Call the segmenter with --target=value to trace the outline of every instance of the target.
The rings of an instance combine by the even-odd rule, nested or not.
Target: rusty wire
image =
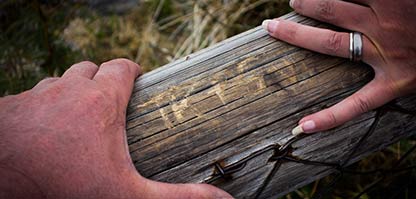
[[[303,159],[298,158],[291,155],[292,148],[291,145],[296,142],[308,136],[306,135],[300,135],[291,139],[281,146],[277,145],[272,145],[260,150],[237,162],[226,167],[221,166],[217,161],[214,165],[215,171],[212,177],[205,182],[207,183],[211,183],[219,179],[230,180],[232,174],[242,170],[246,166],[248,161],[267,151],[274,150],[274,154],[269,159],[269,161],[274,162],[274,166],[256,192],[254,198],[259,198],[281,166],[285,162],[293,162],[306,165],[325,166],[335,169],[337,173],[334,179],[323,189],[318,191],[313,198],[320,199],[329,193],[340,179],[346,174],[358,175],[381,174],[381,176],[353,198],[359,198],[364,194],[370,191],[378,184],[382,182],[388,175],[400,172],[410,171],[416,169],[416,165],[400,168],[400,166],[407,157],[416,150],[416,144],[412,147],[399,159],[395,163],[390,169],[377,169],[369,171],[357,171],[346,168],[348,164],[354,156],[357,151],[367,139],[369,137],[374,133],[379,122],[383,115],[389,112],[397,112],[413,116],[416,116],[416,111],[407,110],[396,103],[392,102],[376,110],[374,120],[367,131],[365,133],[349,152],[345,159],[344,159],[339,163],[325,162]]]

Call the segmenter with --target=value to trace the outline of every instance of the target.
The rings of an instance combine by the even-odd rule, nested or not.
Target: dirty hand
[[[0,98],[0,198],[178,198],[232,198],[226,193],[210,185],[184,184],[169,184],[152,181],[144,178],[136,171],[129,156],[125,132],[125,118],[126,108],[132,91],[134,79],[140,74],[139,65],[124,59],[117,59],[102,64],[99,68],[91,62],[82,62],[74,65],[60,78],[51,78],[43,80],[32,89],[17,95]]]
[[[353,31],[363,32],[363,61],[371,66],[375,72],[375,76],[373,80],[356,93],[333,106],[314,114],[305,117],[299,121],[299,126],[294,129],[294,133],[311,133],[329,129],[340,125],[366,112],[381,106],[394,99],[416,91],[416,28],[414,24],[416,13],[416,1],[410,0],[393,1],[389,0],[351,0],[347,1],[335,0],[291,0],[290,5],[297,13]],[[307,26],[279,19],[265,20],[262,25],[272,36],[292,44],[325,54],[347,58],[349,57],[349,32],[338,32],[330,30]]]

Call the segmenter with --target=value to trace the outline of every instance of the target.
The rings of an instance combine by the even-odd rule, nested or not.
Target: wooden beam
[[[127,114],[127,133],[130,152],[136,167],[143,176],[156,180],[175,183],[196,182],[211,183],[227,191],[237,198],[276,198],[329,174],[395,142],[404,137],[415,134],[416,124],[414,116],[385,108],[367,113],[352,121],[336,129],[303,137],[293,138],[291,131],[301,117],[336,103],[356,91],[373,78],[372,69],[364,64],[352,63],[347,60],[323,55],[289,45],[272,38],[259,27],[233,37],[141,76],[136,82]],[[313,26],[326,26],[313,20],[291,13],[282,18]],[[408,109],[416,110],[416,95],[398,100],[399,105]]]

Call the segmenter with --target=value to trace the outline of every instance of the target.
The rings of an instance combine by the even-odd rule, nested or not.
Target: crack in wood
[[[264,198],[277,197],[335,171],[342,175],[335,164],[341,164],[344,157],[352,156],[350,161],[345,161],[346,165],[356,161],[370,153],[385,147],[403,137],[409,136],[416,128],[416,124],[411,116],[400,114],[406,112],[410,106],[413,110],[415,96],[398,100],[405,110],[391,105],[395,110],[386,115],[374,135],[370,135],[356,151],[351,150],[362,138],[375,119],[374,112],[367,113],[353,121],[326,133],[313,134],[290,144],[291,149],[286,154],[277,149],[293,140],[290,131],[301,117],[338,102],[351,94],[370,80],[374,75],[369,67],[356,63],[350,63],[345,60],[317,54],[290,46],[282,42],[275,42],[262,28],[256,28],[219,44],[215,47],[191,55],[192,59],[175,62],[139,78],[135,86],[127,113],[127,131],[129,147],[132,159],[136,167],[143,176],[156,180],[179,183],[194,182],[209,182],[231,193],[237,198],[254,197]],[[294,14],[288,14],[285,18],[320,27],[325,27],[317,22]]]

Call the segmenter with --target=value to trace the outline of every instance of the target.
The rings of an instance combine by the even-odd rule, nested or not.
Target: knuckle
[[[123,58],[118,58],[102,64],[102,66],[107,67],[117,67],[117,68],[119,72],[124,74],[129,73],[136,73],[136,72],[138,69],[139,68],[137,64],[127,59]]]
[[[335,5],[335,1],[329,0],[320,0],[318,4],[315,11],[316,16],[320,18],[321,19],[329,21],[334,21],[336,16],[334,10]]]
[[[355,112],[359,114],[365,113],[365,112],[369,111],[371,107],[370,108],[370,104],[368,100],[362,96],[359,96],[353,99],[353,104],[355,108]]]
[[[39,82],[38,85],[44,84],[48,84],[53,82],[59,79],[58,77],[48,77],[44,79]]]
[[[331,128],[337,125],[338,121],[334,113],[328,109],[327,110],[327,115],[326,113],[327,118],[326,119],[327,123],[326,125],[330,128]]]
[[[123,96],[122,92],[117,88],[113,86],[105,86],[103,85],[99,87],[99,90],[103,90],[102,91],[104,97],[105,95],[106,101],[113,103],[111,104],[119,104],[121,99]]]
[[[83,61],[79,63],[79,65],[88,66],[92,66],[96,67],[98,66],[94,63],[90,61]]]
[[[80,62],[71,66],[62,76],[64,78],[73,78],[78,76],[82,76],[82,74],[89,73],[93,72],[98,70],[98,66],[95,64],[89,61],[83,61],[81,62]]]
[[[66,88],[64,83],[61,82],[53,84],[53,86],[46,84],[39,84],[41,85],[36,87],[39,87],[33,90],[37,91],[35,92],[46,96],[52,97],[56,97],[60,95],[64,92]]]
[[[97,124],[107,122],[107,118],[116,115],[117,113],[116,107],[113,104],[106,93],[106,92],[97,89],[92,88],[84,90],[83,95],[79,98],[83,101],[73,108],[77,109],[80,115],[79,117],[86,117],[86,119],[93,122]]]
[[[81,62],[76,64],[71,67],[76,69],[74,70],[80,70],[91,69],[95,69],[99,67],[94,63],[89,61],[83,61]]]
[[[276,37],[281,39],[285,41],[290,43],[294,43],[298,40],[299,36],[299,27],[296,25],[291,25],[286,28],[281,28],[280,31],[277,31],[279,35],[276,35]],[[282,21],[281,23],[283,23]]]
[[[97,89],[91,89],[85,97],[85,99],[84,99],[86,103],[85,104],[89,107],[95,109],[106,109],[111,106],[111,103],[109,99],[108,93],[105,92]]]
[[[106,93],[100,90],[96,89],[90,89],[92,90],[88,91],[88,94],[87,95],[90,101],[94,102],[98,102],[105,101],[106,97],[105,98],[106,94]]]
[[[58,77],[47,77],[39,82],[34,86],[32,90],[33,90],[39,93],[46,92],[50,92],[50,90],[59,89],[63,89],[60,87],[63,87],[62,82],[63,81],[57,81],[61,79]]]
[[[49,77],[47,78],[46,78],[42,80],[35,85],[32,90],[33,91],[37,93],[41,92],[45,90],[46,90],[52,86],[50,85],[54,85],[54,81],[55,82],[60,78],[54,77]]]
[[[294,9],[298,12],[302,14],[304,0],[298,0],[294,1],[293,5],[293,9]]]
[[[323,49],[324,49],[326,53],[331,54],[338,54],[339,50],[340,52],[342,42],[342,38],[341,34],[336,33],[338,32],[333,32],[331,31],[328,36],[326,40],[324,40],[322,46],[323,44]]]

